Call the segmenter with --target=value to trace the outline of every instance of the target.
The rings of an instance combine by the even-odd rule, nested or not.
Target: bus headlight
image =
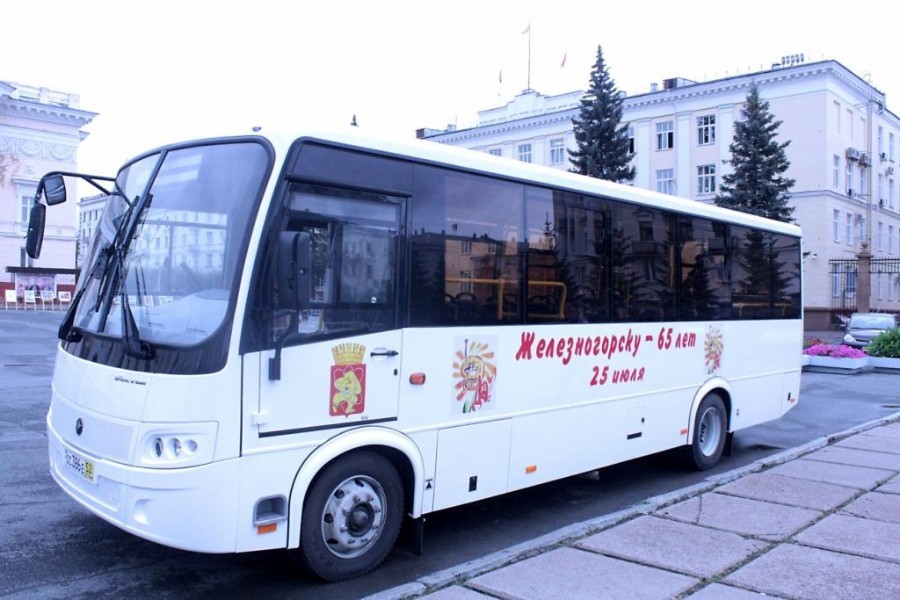
[[[143,429],[139,446],[138,465],[156,468],[176,468],[206,464],[213,462],[217,427],[216,423],[192,423],[186,424],[165,426],[146,424]]]

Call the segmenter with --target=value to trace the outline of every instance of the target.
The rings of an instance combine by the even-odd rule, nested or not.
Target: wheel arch
[[[422,482],[424,478],[424,463],[420,452],[412,440],[403,434],[394,430],[379,427],[358,429],[341,434],[329,440],[314,450],[303,462],[297,472],[291,489],[288,516],[288,548],[298,548],[300,543],[301,517],[307,492],[317,476],[335,460],[350,453],[361,451],[370,451],[384,456],[395,466],[403,484],[406,513],[416,518],[421,515],[423,498]]]
[[[693,443],[695,432],[695,422],[698,410],[703,399],[710,393],[718,393],[725,405],[726,411],[726,430],[728,434],[733,432],[732,422],[733,410],[733,404],[731,387],[726,380],[719,378],[714,378],[705,382],[697,391],[693,399],[688,417],[688,432],[686,440],[687,445]]]

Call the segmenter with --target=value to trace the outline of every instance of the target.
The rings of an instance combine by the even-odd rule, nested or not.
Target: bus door
[[[255,420],[260,438],[339,429],[362,423],[386,423],[397,419],[402,336],[398,326],[398,297],[400,281],[401,236],[406,202],[402,198],[295,184],[289,194],[287,215],[279,230],[307,233],[310,243],[311,300],[299,316],[272,314],[272,340],[284,336],[278,379],[267,373],[267,358],[274,358],[275,350],[263,351],[260,363],[259,411]]]

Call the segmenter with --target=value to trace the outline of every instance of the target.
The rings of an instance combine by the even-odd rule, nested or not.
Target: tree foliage
[[[617,89],[614,81],[610,76],[603,57],[602,47],[598,45],[596,62],[592,69],[589,89],[581,99],[579,115],[572,120],[575,137],[579,149],[569,151],[570,159],[573,166],[571,171],[585,175],[617,182],[628,181],[634,178],[635,168],[629,165],[632,155],[629,151],[629,143],[627,125],[621,125],[624,97]]]
[[[769,103],[761,99],[755,83],[748,94],[743,112],[744,119],[735,123],[733,140],[729,147],[732,158],[726,162],[734,168],[733,172],[723,176],[721,186],[714,202],[720,206],[785,222],[792,222],[794,208],[789,206],[790,191],[796,181],[784,176],[790,164],[784,151],[791,141],[780,142],[776,140],[778,128],[783,121],[776,121],[769,111]]]

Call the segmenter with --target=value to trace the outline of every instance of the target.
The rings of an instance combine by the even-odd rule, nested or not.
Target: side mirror
[[[66,188],[63,176],[59,175],[52,175],[43,179],[44,193],[47,205],[52,206],[66,202],[67,197],[66,192]]]
[[[36,259],[40,257],[44,233],[45,225],[46,205],[39,203],[35,203],[31,209],[26,240],[26,253],[32,258]]]
[[[297,311],[307,307],[310,303],[311,283],[311,250],[309,234],[302,232],[282,232],[279,236],[277,252],[276,276],[278,287],[278,308]]]

